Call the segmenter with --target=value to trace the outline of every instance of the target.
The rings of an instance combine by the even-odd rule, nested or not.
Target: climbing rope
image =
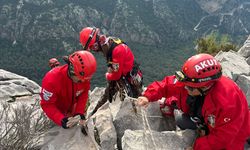
[[[144,140],[143,140],[145,148],[144,146],[144,150],[149,149],[149,143],[153,143],[153,149],[157,150],[157,148],[154,136],[153,135],[151,128],[148,121],[148,118],[164,118],[161,116],[148,116],[143,108],[140,108],[141,115],[143,124],[143,139],[146,139]],[[128,94],[129,90],[128,92],[124,87],[123,89],[121,84],[120,86],[118,82],[117,84],[118,90],[120,93],[121,99],[123,98],[128,100],[131,101],[133,109],[134,109],[135,114],[138,114],[136,106],[137,100],[137,98],[130,97]],[[126,86],[126,85],[127,84],[123,85]],[[147,138],[149,137],[150,139]],[[150,150],[152,149],[151,147]]]
[[[147,115],[144,109],[142,107],[141,109],[142,118],[143,122],[144,129],[143,136],[144,134],[144,139],[147,139],[147,134],[149,133],[150,136],[149,137],[151,138],[151,141],[150,141],[145,143],[152,143],[150,142],[152,141],[154,149],[156,150],[157,148],[156,149],[156,144],[152,131],[148,121]],[[147,150],[147,147],[146,148]]]
[[[144,109],[142,108],[140,108],[141,112],[142,119],[143,123],[143,136],[145,140],[145,141],[143,140],[145,144],[143,144],[147,146],[143,148],[146,149],[148,149],[149,146],[148,145],[152,140],[153,146],[155,150],[157,149],[157,148],[155,140],[150,126],[148,120],[148,118],[164,118],[161,116],[147,116],[147,115]],[[134,103],[133,107],[135,106],[134,110],[135,109],[136,109],[135,103],[137,102],[137,98],[135,98],[128,96],[128,95],[125,91],[124,95],[126,100],[127,99],[130,100],[132,103],[133,105]],[[148,136],[147,136],[149,133],[149,137],[151,140],[151,141],[147,140],[148,138],[147,138]]]

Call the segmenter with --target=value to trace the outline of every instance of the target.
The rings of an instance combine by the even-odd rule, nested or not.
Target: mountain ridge
[[[2,53],[0,65],[5,69],[9,70],[28,77],[40,83],[43,75],[49,70],[47,63],[48,59],[52,57],[60,58],[61,56],[69,54],[76,50],[83,49],[79,43],[79,33],[82,28],[88,26],[95,26],[100,28],[103,33],[121,38],[129,45],[134,52],[137,59],[140,62],[145,74],[145,84],[149,83],[154,78],[161,79],[164,74],[171,74],[175,69],[179,68],[182,62],[191,55],[195,53],[193,49],[194,45],[193,41],[204,34],[208,34],[214,30],[224,34],[227,33],[242,43],[248,34],[244,31],[250,31],[250,21],[249,6],[246,0],[224,0],[222,4],[217,0],[212,0],[216,4],[216,9],[211,12],[202,6],[207,6],[208,1],[204,0],[178,0],[174,1],[168,0],[136,0],[132,1],[126,0],[121,1],[101,0],[92,1],[82,0],[69,1],[69,0],[58,1],[52,0],[21,0],[17,1],[11,0],[5,0],[0,2],[0,48]],[[95,78],[94,83],[103,86],[105,83],[104,75],[105,71],[104,67],[106,62],[101,57],[97,56],[98,60],[98,69],[97,76],[103,78]],[[221,15],[229,12],[235,8],[235,12],[231,15]],[[151,68],[156,68],[160,73],[151,72]],[[163,70],[158,68],[157,66],[164,66]],[[213,24],[218,23],[217,28]],[[193,30],[197,26],[197,31]],[[202,17],[206,18],[201,21]],[[222,22],[219,21],[224,18]],[[199,27],[197,25],[200,21]]]

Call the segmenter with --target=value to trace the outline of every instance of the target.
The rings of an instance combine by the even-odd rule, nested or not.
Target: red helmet
[[[93,47],[96,42],[97,38],[97,36],[99,33],[99,29],[94,27],[85,27],[85,29],[84,27],[80,33],[80,41],[82,45],[84,48],[84,50],[90,50],[91,48],[92,47]]]
[[[205,87],[209,86],[216,80],[221,77],[222,73],[222,69],[220,63],[212,56],[208,54],[199,54],[191,57],[185,62],[182,68],[182,71],[177,71],[176,73],[176,77],[179,81],[184,83],[186,85],[192,87],[197,87],[197,88],[201,87]]]
[[[86,51],[77,51],[75,52],[69,56],[69,63],[70,61],[69,67],[73,70],[71,70],[74,74],[76,76],[81,80],[90,80],[93,74],[95,73],[97,64],[96,65],[96,60],[95,58],[90,52]],[[72,65],[72,68],[71,67]]]
[[[49,66],[51,69],[55,67],[60,65],[60,62],[55,58],[51,58],[49,61]]]

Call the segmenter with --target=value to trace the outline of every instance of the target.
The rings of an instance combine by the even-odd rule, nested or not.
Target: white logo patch
[[[51,98],[49,97],[52,97],[53,93],[50,92],[44,89],[42,89],[43,99],[47,101]]]
[[[201,70],[207,67],[208,67],[212,66],[217,65],[217,61],[214,59],[207,59],[209,60],[205,60],[194,66],[197,73],[198,72],[200,71],[198,70]]]
[[[212,127],[214,128],[215,126],[215,115],[211,114],[207,116],[209,117],[207,118],[208,120],[208,124]]]
[[[232,119],[229,118],[224,118],[224,122],[228,122]]]
[[[85,90],[80,90],[76,92],[76,97],[77,97]]]

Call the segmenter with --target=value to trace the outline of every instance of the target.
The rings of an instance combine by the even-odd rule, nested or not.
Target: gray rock
[[[2,91],[6,93],[10,96],[13,97],[17,97],[22,96],[33,95],[24,87],[19,85],[13,84],[15,83],[10,83],[10,84],[6,86],[7,85],[1,85],[1,91]]]
[[[149,126],[151,130],[160,131],[173,130],[175,127],[173,118],[167,118],[163,117],[159,109],[159,105],[156,101],[156,103],[152,103],[145,111],[143,108],[136,107],[137,112],[135,113],[134,109],[133,109],[131,101],[129,99],[125,99],[122,103],[121,107],[114,120],[114,124],[116,129],[118,142],[118,148],[122,147],[121,146],[121,139],[124,134],[125,130],[129,129],[132,130],[141,130],[145,128],[145,122],[143,119],[147,119],[148,123],[148,127]],[[147,115],[142,115],[144,110],[146,114]],[[143,116],[147,117],[143,118]]]
[[[0,70],[0,81],[4,81],[14,79],[27,79],[25,77],[15,74],[5,70],[1,69]]]
[[[242,46],[238,52],[239,54],[246,58],[250,56],[250,43],[245,44],[243,47]]]
[[[246,60],[246,61],[250,66],[250,58],[249,56]]]
[[[239,49],[238,54],[239,54],[244,57],[246,58],[250,56],[250,35],[246,41],[245,41],[243,46]]]
[[[33,94],[37,94],[40,93],[41,89],[41,88],[38,84],[31,80],[26,79],[24,80],[12,80],[12,82],[18,85],[25,87],[26,89],[27,90]]]
[[[240,87],[242,89],[246,96],[248,101],[248,105],[250,106],[250,76],[241,75],[237,78],[236,82]]]
[[[28,79],[28,78],[22,76],[0,69],[0,100],[5,100],[9,102],[17,101],[15,100],[18,99],[22,99],[22,95],[23,96],[27,99],[27,96],[30,96],[31,99],[33,99],[32,96],[40,93],[41,88],[38,84],[33,81]]]
[[[167,117],[163,116],[159,108],[160,108],[159,100],[150,104],[146,110],[146,115],[152,129],[156,131],[160,131],[175,130],[175,122],[174,117]]]
[[[81,133],[81,129],[80,126],[77,126],[66,130],[60,127],[57,126],[53,128],[48,132],[46,133],[44,139],[45,143],[41,149],[42,150],[98,150],[92,140],[89,136],[86,136]]]
[[[104,92],[104,88],[98,88],[96,87],[93,91],[89,93],[89,100],[90,104],[87,111],[87,116],[89,116],[89,115],[93,110],[97,104],[97,103],[100,99]]]
[[[238,77],[238,75],[249,75],[250,73],[250,66],[246,63],[245,58],[239,55],[237,55],[237,53],[233,51],[228,51],[230,52],[220,52],[214,57],[218,60],[219,60],[222,66],[222,68],[223,74],[229,77],[234,80],[236,80]]]
[[[114,150],[117,141],[117,137],[115,128],[113,124],[113,121],[111,112],[109,108],[109,103],[106,103],[101,107],[91,119],[96,120],[92,122],[94,122],[94,126],[95,126],[98,133],[98,134],[96,138],[99,138],[100,140],[101,149],[104,150]]]
[[[139,130],[133,130],[135,131],[130,130],[126,130],[123,137],[122,138],[122,149],[125,150],[182,150],[192,145],[193,142],[195,138],[195,132],[191,130],[183,131],[179,131],[179,133],[175,131],[158,132],[154,131],[150,132],[151,131]]]
[[[139,111],[137,115],[133,110],[131,102],[125,99],[121,106],[120,110],[119,111],[114,119],[114,122],[113,122],[116,129],[117,135],[117,140],[118,138],[117,144],[118,148],[121,148],[121,139],[125,131],[125,130],[129,129],[134,130],[138,130],[143,129],[142,119],[140,115],[138,114],[140,113]]]

